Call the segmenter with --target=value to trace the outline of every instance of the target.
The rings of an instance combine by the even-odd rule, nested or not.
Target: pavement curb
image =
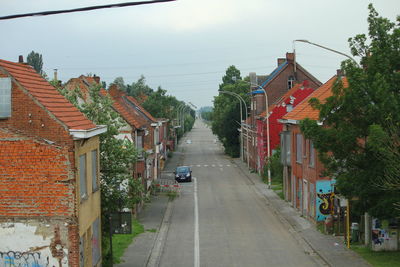
[[[170,220],[174,206],[174,201],[168,200],[168,203],[164,213],[163,218],[158,229],[156,236],[154,239],[153,245],[147,257],[146,266],[150,267],[154,267],[159,266],[160,261],[168,231],[169,230]]]

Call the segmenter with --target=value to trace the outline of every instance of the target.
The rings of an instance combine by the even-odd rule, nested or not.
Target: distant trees
[[[400,216],[400,99],[400,25],[379,16],[373,6],[369,4],[369,35],[361,34],[349,39],[350,48],[353,55],[361,58],[361,68],[350,60],[342,62],[342,68],[348,80],[349,86],[345,88],[339,78],[333,90],[333,96],[329,97],[325,103],[321,103],[312,98],[312,104],[320,113],[320,119],[326,127],[319,127],[315,121],[308,120],[302,121],[301,128],[307,138],[311,139],[318,150],[320,158],[327,170],[327,174],[336,179],[339,192],[349,199],[355,200],[353,206],[358,213],[368,212],[377,217],[386,218]]]
[[[28,54],[27,59],[27,64],[31,66],[35,69],[35,71],[42,75],[44,74],[43,69],[43,62],[42,55],[33,51],[32,51]]]
[[[233,157],[238,157],[240,154],[240,142],[238,129],[241,127],[240,108],[239,100],[230,95],[222,94],[214,97],[214,109],[212,115],[212,132],[217,135],[219,139],[222,143],[225,149],[225,153]],[[248,83],[241,81],[240,71],[233,66],[231,66],[226,70],[226,74],[222,77],[223,83],[219,86],[221,91],[229,91],[241,95],[244,100],[249,104],[249,97],[247,93],[249,89]]]

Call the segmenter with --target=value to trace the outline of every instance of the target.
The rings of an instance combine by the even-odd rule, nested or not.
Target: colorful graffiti
[[[48,256],[45,260],[39,252],[23,252],[13,251],[10,251],[6,252],[0,252],[0,266],[3,267],[45,267],[49,266],[49,261]]]
[[[332,181],[326,180],[322,181],[317,181],[316,186],[316,220],[319,221],[324,221],[327,215],[329,215],[331,209],[331,205],[332,201],[331,202],[332,192]]]

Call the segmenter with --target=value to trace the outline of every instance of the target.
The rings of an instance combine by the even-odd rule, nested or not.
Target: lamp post
[[[249,117],[248,116],[247,107],[246,103],[242,97],[240,95],[233,92],[227,91],[219,91],[219,93],[223,93],[228,94],[234,96],[239,100],[240,105],[240,109],[241,127],[241,131],[243,135],[243,123],[242,108],[242,102],[244,103],[245,107],[245,118]],[[248,133],[247,131],[246,146],[247,162],[248,168],[249,166],[249,159],[248,140]],[[242,146],[241,151],[243,151],[243,148]],[[242,156],[242,162],[243,160],[243,155]],[[243,152],[241,153],[242,155],[243,153]],[[243,146],[243,143],[242,145]]]
[[[348,58],[354,62],[359,68],[360,66],[356,60],[350,56],[342,52],[326,47],[319,44],[314,43],[304,39],[296,39],[298,40],[293,40],[293,44],[294,62],[294,71],[296,74],[296,61],[295,46],[295,42],[299,42],[306,43],[316,46],[329,51],[339,54]]]
[[[265,122],[266,120],[267,128],[267,156],[269,161],[270,159],[271,154],[270,149],[270,133],[269,120],[268,101],[268,96],[266,90],[259,85],[258,84],[254,84],[246,81],[244,81],[250,84],[251,86],[255,86],[260,89],[258,90],[253,91],[250,93],[255,94],[260,93],[264,93],[265,97],[266,105],[266,114],[264,120]],[[268,188],[271,188],[271,176],[270,163],[267,164],[268,184]]]

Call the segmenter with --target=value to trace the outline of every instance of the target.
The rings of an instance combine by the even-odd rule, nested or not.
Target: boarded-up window
[[[100,260],[101,256],[100,245],[101,238],[100,240],[100,219],[98,218],[93,222],[92,227],[93,234],[92,237],[92,260],[93,266],[97,266],[96,265]]]
[[[93,192],[97,190],[99,188],[98,181],[98,163],[97,150],[92,150],[91,152],[92,174],[92,190]]]
[[[312,167],[316,166],[315,165],[315,152],[313,144],[313,143],[310,139],[309,144],[309,152],[310,150],[309,155],[310,155],[309,157],[310,163],[308,164]]]
[[[11,117],[11,78],[7,77],[8,78],[0,78],[0,118],[6,118]]]
[[[80,193],[81,199],[85,199],[87,196],[87,188],[86,181],[87,183],[86,174],[87,174],[86,169],[86,154],[82,154],[84,155],[80,155],[79,160],[79,168],[80,186]]]
[[[302,163],[302,150],[303,146],[302,142],[303,144],[302,135],[300,134],[296,134],[296,162],[301,163]]]

